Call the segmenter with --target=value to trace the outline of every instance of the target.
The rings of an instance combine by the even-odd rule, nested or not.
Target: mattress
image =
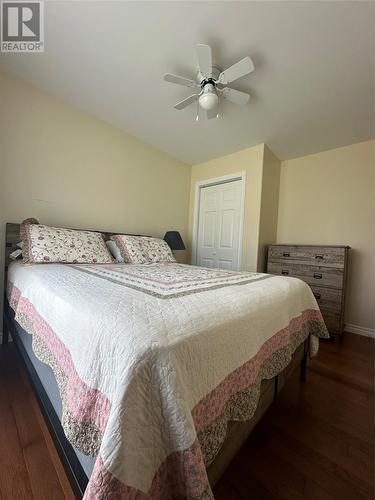
[[[41,383],[44,388],[53,407],[61,422],[62,412],[62,402],[57,383],[52,368],[38,359],[35,354],[32,347],[32,336],[30,335],[16,322],[15,327],[17,331],[19,341],[20,341],[25,349],[30,360],[37,373]],[[85,455],[76,448],[73,447],[79,461],[87,476],[90,477],[95,463],[95,458]]]
[[[301,280],[263,274],[211,269],[172,263],[146,265],[124,264],[85,265],[13,263],[9,268],[7,293],[16,320],[32,339],[32,349],[37,358],[51,367],[56,379],[60,400],[48,388],[58,410],[66,436],[75,448],[91,458],[91,473],[84,498],[88,500],[106,497],[151,499],[186,498],[212,498],[207,472],[225,438],[228,422],[250,420],[256,411],[262,380],[273,378],[289,364],[295,351],[306,339],[310,339],[310,355],[317,353],[318,337],[329,336],[311,289]]]

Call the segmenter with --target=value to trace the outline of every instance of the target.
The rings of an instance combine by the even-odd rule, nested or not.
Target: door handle
[[[216,252],[212,252],[212,255],[215,256],[216,254]]]

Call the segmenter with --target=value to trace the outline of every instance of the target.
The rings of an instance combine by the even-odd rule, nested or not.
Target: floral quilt
[[[84,499],[194,499],[213,498],[206,471],[224,440],[228,421],[251,419],[257,406],[261,379],[274,377],[289,363],[296,348],[310,336],[312,356],[317,350],[317,339],[328,335],[318,307],[310,288],[298,279],[252,273],[238,273],[185,266],[174,263],[146,265],[117,264],[103,265],[23,264],[14,262],[9,266],[8,298],[20,325],[33,336],[33,350],[39,358],[53,368],[63,404],[62,424],[68,438],[76,448],[97,459],[85,493]]]

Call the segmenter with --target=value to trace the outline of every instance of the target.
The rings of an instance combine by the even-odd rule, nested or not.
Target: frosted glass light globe
[[[199,105],[206,111],[214,109],[217,106],[218,102],[218,97],[215,92],[211,92],[210,91],[202,94],[199,98]]]

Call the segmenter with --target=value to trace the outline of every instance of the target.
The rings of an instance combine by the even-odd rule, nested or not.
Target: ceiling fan
[[[180,110],[197,101],[197,121],[199,117],[199,107],[206,111],[207,119],[218,118],[218,113],[217,108],[220,96],[233,103],[240,105],[245,105],[249,100],[250,94],[236,90],[229,87],[227,85],[254,71],[254,65],[252,61],[248,56],[242,59],[224,71],[212,64],[212,52],[210,46],[203,44],[198,44],[196,47],[198,66],[198,71],[195,80],[167,73],[163,77],[165,81],[188,87],[195,88],[200,90],[183,100],[177,103],[173,108]]]

